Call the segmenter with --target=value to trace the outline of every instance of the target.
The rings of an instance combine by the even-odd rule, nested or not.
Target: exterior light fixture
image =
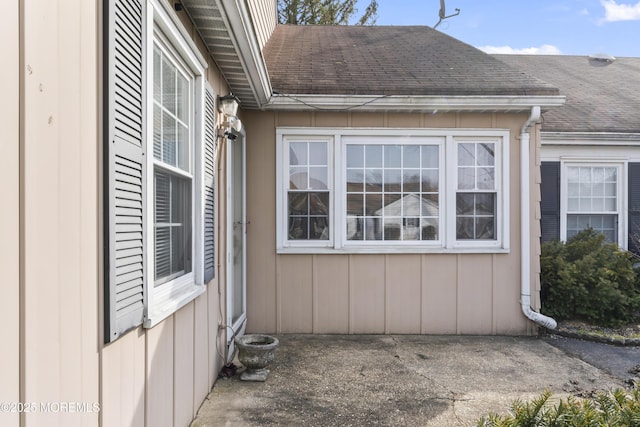
[[[231,93],[227,95],[219,98],[219,110],[224,116],[224,121],[220,124],[219,137],[225,137],[231,140],[235,140],[238,136],[231,131],[240,132],[242,129],[242,124],[240,120],[237,116],[240,101],[236,96]]]
[[[231,93],[227,95],[219,98],[220,103],[219,104],[219,109],[222,114],[229,118],[236,118],[238,109],[240,102],[236,96]]]

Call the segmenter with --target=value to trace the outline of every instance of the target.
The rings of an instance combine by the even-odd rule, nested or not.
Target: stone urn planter
[[[250,334],[235,338],[235,344],[238,349],[238,361],[247,368],[241,375],[241,380],[246,381],[266,381],[270,371],[266,368],[267,364],[273,361],[275,356],[275,350],[279,345],[279,341],[276,337],[260,334]]]

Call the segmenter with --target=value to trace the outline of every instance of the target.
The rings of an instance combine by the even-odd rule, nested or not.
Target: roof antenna
[[[435,25],[433,28],[435,29],[440,25],[443,20],[456,16],[460,14],[460,10],[459,8],[455,8],[456,12],[450,15],[446,16],[445,0],[440,0],[439,20]]]

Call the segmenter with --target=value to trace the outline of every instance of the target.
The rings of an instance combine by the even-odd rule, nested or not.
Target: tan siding
[[[279,258],[278,285],[278,306],[280,307],[279,332],[286,333],[308,333],[312,332],[313,315],[312,296],[312,281],[313,257],[309,255],[292,255],[290,256],[284,256]]]
[[[409,255],[405,256],[389,255],[386,258],[386,294],[385,298],[386,304],[386,318],[385,333],[420,333],[421,319],[421,255]]]
[[[276,0],[254,0],[246,3],[248,3],[260,49],[262,50],[275,29],[277,21],[276,16]]]
[[[147,343],[146,364],[146,416],[145,425],[155,427],[172,426],[174,418],[174,370],[175,366],[174,357],[174,318],[172,317],[148,330],[146,334]]]
[[[348,257],[336,255],[314,256],[314,333],[349,333],[349,266]]]
[[[0,402],[20,402],[19,388],[20,308],[19,285],[19,227],[20,223],[19,214],[19,117],[19,25],[18,2],[10,2],[2,6],[4,11],[0,15],[0,42],[5,64],[0,69],[0,151],[0,181],[2,185],[3,207],[0,211],[0,269],[3,275],[2,298],[0,298],[0,322],[3,326],[0,335],[0,340],[3,344],[3,349],[0,353]],[[1,412],[0,417],[0,425],[15,427],[19,425],[19,413]]]
[[[492,332],[493,270],[492,255],[464,254],[466,255],[458,255],[458,332],[462,334],[486,334]]]
[[[193,395],[194,393],[192,411],[195,414],[207,395],[210,389],[209,380],[210,375],[209,364],[209,359],[208,330],[211,329],[217,331],[217,323],[215,318],[209,319],[207,309],[207,296],[203,295],[194,301],[194,326],[193,369]],[[210,292],[212,295],[216,292]]]
[[[457,333],[457,255],[422,255],[422,333],[453,334]]]
[[[177,312],[174,316],[174,338],[173,349],[174,355],[173,378],[174,386],[173,391],[174,419],[173,426],[184,426],[189,425],[195,414],[193,410],[194,404],[194,317],[194,301]]]
[[[145,335],[141,327],[127,334],[114,343],[105,347],[102,353],[102,367],[101,371],[102,383],[101,421],[103,427],[118,427],[123,426],[144,427],[145,395],[145,380],[146,376],[145,367]]]
[[[280,319],[275,332],[299,331],[322,333],[347,331],[351,333],[456,333],[484,334],[501,333],[513,334],[534,333],[535,329],[521,314],[519,304],[520,281],[519,236],[519,152],[517,138],[526,114],[503,115],[468,113],[401,114],[385,113],[276,113],[257,113],[247,114],[250,134],[256,126],[260,147],[252,146],[249,152],[247,168],[249,186],[247,204],[250,221],[248,236],[248,292],[249,324],[252,332],[274,332],[271,328],[273,318]],[[510,129],[510,254],[447,254],[399,255],[356,254],[348,255],[276,255],[275,250],[275,126],[305,126],[342,127],[346,124],[353,127],[416,126],[439,128],[456,127],[494,127]],[[274,294],[279,298],[277,305],[270,301]],[[272,277],[273,268],[277,268],[277,280]],[[303,307],[289,307],[294,301]]]
[[[350,316],[351,333],[383,333],[385,329],[385,255],[350,255],[349,279],[350,283]]]
[[[22,236],[24,273],[23,326],[24,354],[22,362],[22,402],[79,402],[91,404],[99,402],[98,328],[97,293],[98,223],[97,198],[97,144],[90,142],[95,141],[98,127],[97,118],[97,9],[96,4],[80,0],[60,2],[36,0],[24,3],[22,17],[24,66],[21,70],[24,79],[22,128],[23,230]],[[23,414],[24,425],[72,426],[97,424],[98,413],[39,413]]]
[[[249,242],[247,246],[247,293],[253,297],[247,299],[247,311],[252,314],[247,318],[247,330],[271,333],[276,331],[276,284],[275,244],[275,227],[265,227],[260,224],[275,224],[275,151],[273,142],[274,134],[274,121],[276,117],[274,113],[248,113],[243,120],[251,126],[247,131],[247,165],[251,165],[247,173],[247,200],[251,200],[254,208],[248,207],[247,216],[248,225],[247,232]]]

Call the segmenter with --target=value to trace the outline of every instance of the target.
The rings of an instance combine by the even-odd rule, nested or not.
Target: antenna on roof
[[[440,24],[443,20],[456,16],[460,14],[460,9],[458,8],[455,9],[456,12],[450,15],[446,16],[445,0],[440,0],[439,20],[435,25],[433,28],[436,29]]]

